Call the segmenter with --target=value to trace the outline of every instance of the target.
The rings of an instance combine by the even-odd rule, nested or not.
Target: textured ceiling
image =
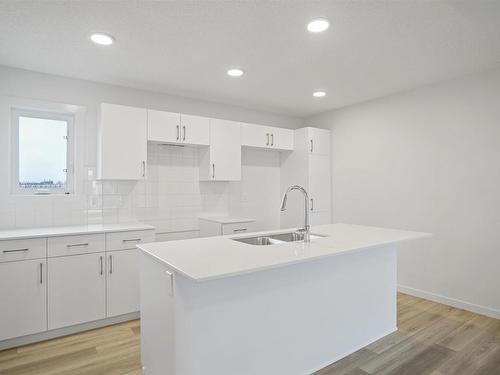
[[[0,1],[0,64],[49,73],[168,93],[302,117],[465,74],[498,66],[500,62],[500,1],[207,1]],[[307,21],[316,16],[327,17],[331,22],[330,30],[322,34],[309,34],[305,28]],[[112,47],[100,47],[89,42],[88,35],[95,31],[109,32],[117,39]],[[230,66],[242,66],[247,72],[241,79],[227,78],[225,71]],[[324,89],[329,94],[324,98],[315,100],[310,94],[317,89]]]

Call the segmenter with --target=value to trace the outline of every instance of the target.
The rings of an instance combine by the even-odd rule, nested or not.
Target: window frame
[[[75,170],[74,166],[75,158],[74,152],[75,116],[73,113],[65,113],[12,107],[11,110],[11,164],[11,194],[18,195],[68,195],[74,193],[74,182]],[[53,120],[65,121],[67,125],[66,170],[66,188],[41,189],[33,188],[23,188],[19,187],[19,117],[26,117]]]

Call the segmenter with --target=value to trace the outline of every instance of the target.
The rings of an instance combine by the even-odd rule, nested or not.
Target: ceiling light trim
[[[312,33],[321,33],[327,30],[330,26],[330,21],[326,18],[320,17],[312,20],[307,24],[307,30]]]
[[[100,32],[95,32],[90,35],[90,40],[94,43],[98,45],[105,46],[109,46],[115,43],[115,38],[111,35],[106,33]]]

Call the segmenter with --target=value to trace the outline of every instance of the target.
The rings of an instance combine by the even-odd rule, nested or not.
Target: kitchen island
[[[266,232],[251,235],[202,238],[141,245],[141,351],[145,375],[267,375],[299,375],[310,374],[396,330],[397,264],[396,243],[430,236],[424,233],[342,224],[331,224],[311,228],[311,242],[288,241],[286,233],[293,230],[272,231],[275,239]]]

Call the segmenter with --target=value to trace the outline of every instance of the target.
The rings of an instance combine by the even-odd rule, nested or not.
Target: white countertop
[[[239,217],[229,216],[215,216],[205,215],[201,215],[197,217],[202,220],[210,221],[222,224],[244,223],[250,222],[254,222],[257,220],[250,218]]]
[[[272,245],[260,246],[241,243],[230,238],[236,238],[262,235],[268,233],[287,232],[293,230],[286,230],[250,233],[249,234],[202,238],[145,244],[137,246],[146,253],[175,271],[195,281],[204,281],[243,274],[316,259],[343,254],[349,252],[432,236],[426,233],[353,225],[339,223],[312,227],[311,233],[325,235],[326,237],[315,239],[308,244],[301,242],[290,242]]]
[[[5,240],[29,238],[62,236],[67,235],[73,235],[99,233],[115,232],[141,230],[152,230],[156,228],[150,225],[139,223],[125,223],[121,224],[97,224],[93,225],[71,226],[52,227],[34,228],[27,228],[7,230],[0,230],[0,240]]]

